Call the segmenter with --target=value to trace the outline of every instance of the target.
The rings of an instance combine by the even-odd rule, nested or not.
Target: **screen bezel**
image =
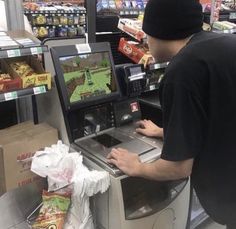
[[[89,44],[91,51],[91,52],[78,53],[78,51],[75,45],[70,46],[66,46],[56,47],[51,48],[51,52],[55,70],[56,74],[55,79],[57,86],[60,98],[62,100],[64,108],[66,111],[75,110],[80,108],[89,107],[93,105],[97,105],[103,103],[115,100],[119,98],[120,96],[120,90],[117,78],[116,76],[114,64],[110,46],[111,45],[107,42],[103,42],[101,43],[91,43]],[[106,95],[102,95],[95,98],[89,98],[85,100],[81,100],[76,102],[71,103],[68,94],[64,77],[63,68],[62,70],[60,58],[71,56],[76,56],[97,53],[101,53],[104,52],[108,53],[110,61],[111,66],[112,76],[114,78],[117,90],[116,91]]]

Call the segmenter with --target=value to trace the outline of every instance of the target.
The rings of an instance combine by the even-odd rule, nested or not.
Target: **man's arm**
[[[157,180],[161,181],[168,180],[176,180],[180,179],[185,178],[191,175],[192,167],[193,163],[193,159],[183,160],[185,161],[174,162],[161,159],[158,160],[152,163],[141,163],[140,167],[138,171],[137,176],[140,176],[147,179]]]
[[[150,163],[141,163],[137,154],[129,152],[124,149],[119,148],[117,149],[113,149],[108,156],[108,162],[113,164],[126,174],[130,176],[141,177],[148,179],[163,181],[166,180],[175,180],[185,178],[191,175],[192,168],[194,159],[192,159],[176,162],[160,159],[154,162]]]

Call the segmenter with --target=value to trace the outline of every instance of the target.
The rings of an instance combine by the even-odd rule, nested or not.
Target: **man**
[[[202,205],[208,214],[218,223],[226,224],[229,229],[236,229],[236,95],[236,35],[221,35],[214,33],[202,31],[202,9],[197,0],[149,0],[145,12],[143,29],[148,36],[148,41],[152,54],[158,62],[170,61],[160,88],[160,97],[163,113],[163,130],[147,120],[139,122],[140,127],[136,131],[150,137],[164,137],[164,142],[161,159],[151,163],[141,163],[137,155],[124,149],[113,149],[108,156],[108,162],[113,164],[130,176],[137,176],[157,180],[173,180],[191,176],[194,187]]]

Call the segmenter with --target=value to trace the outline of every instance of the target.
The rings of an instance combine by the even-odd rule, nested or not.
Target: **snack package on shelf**
[[[69,26],[74,25],[74,18],[73,14],[71,15],[69,15],[68,18],[68,25],[71,25]]]
[[[35,11],[40,9],[40,7],[37,3],[27,2],[23,4],[24,8],[28,10]]]
[[[76,28],[73,26],[68,28],[68,34],[67,32],[68,36],[69,37],[73,37],[77,35],[77,28]]]
[[[20,89],[22,86],[22,82],[20,78],[21,77],[13,77],[11,73],[7,67],[7,66],[3,60],[2,59],[1,63],[0,84],[0,93],[12,91]]]
[[[5,59],[4,61],[7,69],[8,69],[8,73],[10,71],[12,76],[15,78],[20,78],[22,82],[22,88],[26,88],[43,85],[47,85],[48,89],[51,89],[51,80],[52,78],[50,73],[45,72],[41,64],[36,57],[32,56],[28,56],[26,57],[21,57]]]
[[[57,33],[58,37],[67,37],[68,33],[68,28],[67,27],[59,26],[57,29]]]
[[[49,28],[48,31],[48,37],[52,38],[56,36],[56,29],[54,25],[53,27]]]
[[[43,191],[42,200],[43,198],[43,204],[40,210],[39,215],[36,220],[32,226],[32,229],[40,229],[44,228],[57,229],[63,229],[64,224],[66,215],[70,204],[70,193],[66,194],[54,193],[50,193],[46,191]]]
[[[236,24],[226,21],[217,21],[213,23],[213,28],[219,30],[229,30],[234,29],[236,28]]]
[[[68,24],[68,20],[67,15],[62,15],[64,16],[60,16],[59,19],[60,25],[67,25]]]
[[[38,29],[38,38],[43,38],[48,37],[48,31],[49,27],[41,27],[39,28]]]
[[[154,59],[150,53],[148,48],[146,44],[141,44],[137,42],[129,41],[125,40],[125,38],[121,38],[119,44],[118,50],[121,52],[129,58],[134,62],[138,64],[144,64],[145,67],[149,64],[154,62]]]
[[[142,31],[142,22],[141,20],[131,19],[124,18],[120,18],[118,24],[118,28],[129,35],[136,39],[136,40],[141,41],[146,38],[146,34]]]
[[[41,15],[38,15],[35,19],[35,24],[38,25],[45,25],[46,23],[46,17],[45,16],[40,14]]]

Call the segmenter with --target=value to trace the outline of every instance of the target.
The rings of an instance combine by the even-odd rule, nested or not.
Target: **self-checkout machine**
[[[106,157],[113,147],[119,147],[124,148],[139,155],[141,161],[149,163],[160,158],[162,144],[161,140],[148,138],[135,132],[135,121],[141,118],[141,114],[137,98],[122,97],[122,90],[120,90],[121,80],[117,77],[122,76],[126,77],[123,81],[126,85],[126,89],[133,95],[141,90],[145,75],[140,65],[127,65],[122,71],[118,70],[116,74],[109,43],[94,43],[59,47],[55,47],[51,49],[52,56],[56,73],[56,81],[61,102],[64,119],[67,132],[72,148],[83,153],[84,157],[84,161],[89,168],[108,171],[110,175],[111,185],[108,191],[104,194],[97,195],[94,200],[96,229],[141,229],[145,228],[156,229],[181,229],[185,228],[187,220],[189,204],[189,184],[188,180],[161,182],[151,181],[140,178],[129,177],[125,175],[117,168],[108,164]]]

